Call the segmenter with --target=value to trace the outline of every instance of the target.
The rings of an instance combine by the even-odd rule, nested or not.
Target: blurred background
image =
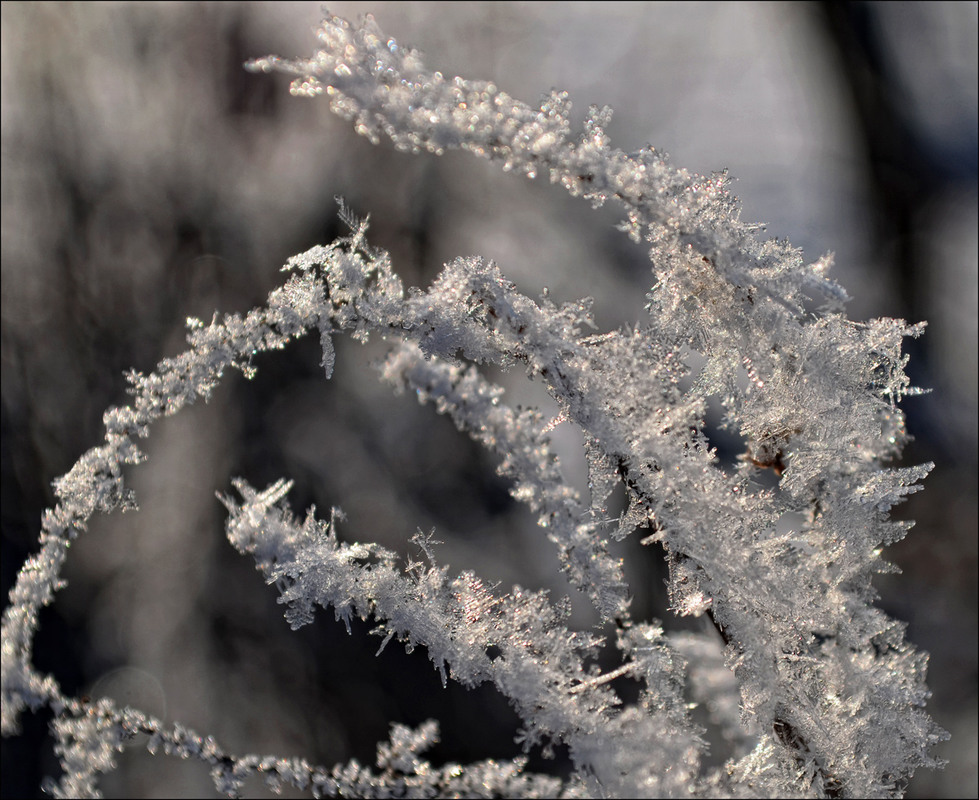
[[[640,320],[650,279],[646,253],[614,229],[616,208],[594,210],[542,181],[531,182],[462,153],[412,156],[369,144],[319,102],[291,98],[286,77],[247,74],[241,62],[260,55],[307,56],[321,12],[318,3],[2,3],[2,588],[5,597],[25,556],[36,549],[41,511],[54,503],[50,484],[103,436],[102,411],[126,401],[124,369],[146,370],[184,349],[184,318],[248,309],[263,302],[288,256],[340,235],[335,195],[371,220],[371,241],[387,250],[406,285],[426,286],[454,256],[482,254],[533,297],[546,286],[558,302],[592,295],[600,330]],[[909,344],[912,380],[933,392],[904,402],[914,438],[903,463],[937,462],[925,488],[895,512],[918,523],[909,537],[887,551],[904,574],[881,576],[881,606],[909,624],[908,638],[931,653],[929,711],[954,737],[938,749],[950,766],[915,776],[908,797],[977,796],[977,3],[518,3],[334,2],[329,11],[351,18],[372,12],[386,34],[423,51],[429,69],[493,82],[530,104],[552,88],[569,90],[579,121],[590,103],[613,106],[612,144],[628,152],[650,142],[691,172],[731,171],[747,219],[804,249],[810,261],[832,249],[853,319],[890,316],[929,322],[925,337]],[[316,340],[256,360],[257,378],[227,377],[211,401],[158,424],[146,447],[150,460],[131,475],[142,510],[97,520],[72,549],[65,588],[42,617],[35,662],[72,694],[105,695],[216,737],[227,750],[301,756],[324,766],[354,758],[371,765],[391,722],[441,721],[443,740],[429,755],[437,762],[516,756],[517,718],[494,689],[444,688],[424,653],[391,646],[375,659],[378,640],[361,624],[350,637],[328,611],[294,634],[254,566],[227,545],[216,491],[228,492],[234,475],[261,487],[284,475],[294,479],[293,508],[341,506],[349,518],[340,534],[412,554],[411,534],[434,529],[451,572],[473,569],[489,582],[568,593],[532,515],[511,500],[494,460],[427,407],[380,384],[370,365],[385,349],[339,340],[335,380],[323,381]],[[197,797],[212,791],[205,766],[147,755],[136,745],[102,784],[106,796]],[[44,714],[25,715],[23,735],[2,740],[2,796],[37,796],[43,775],[59,775]],[[630,540],[620,550],[630,566],[636,616],[670,618],[658,557]],[[553,432],[569,476],[585,489],[580,439],[564,424]],[[554,409],[540,389],[510,374],[512,401]],[[594,626],[586,605],[575,599],[573,625]],[[560,773],[567,766],[558,760],[532,759],[531,768]]]

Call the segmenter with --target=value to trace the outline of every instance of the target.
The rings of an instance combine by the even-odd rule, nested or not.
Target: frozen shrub
[[[873,606],[872,574],[887,569],[880,548],[903,537],[910,525],[888,517],[931,467],[887,468],[906,438],[900,398],[914,392],[903,372],[902,339],[922,329],[891,318],[856,324],[842,314],[846,293],[828,277],[829,256],[808,264],[789,243],[759,239],[757,228],[743,224],[723,173],[706,179],[675,168],[652,147],[630,155],[612,148],[605,132],[611,111],[592,107],[580,135],[571,133],[569,97],[556,91],[532,108],[492,85],[428,72],[417,54],[386,37],[369,17],[359,27],[332,17],[318,31],[323,48],[308,60],[259,59],[250,69],[292,73],[294,95],[327,96],[333,109],[370,139],[415,152],[464,149],[529,177],[544,176],[597,206],[612,201],[623,206],[623,233],[648,246],[653,275],[645,319],[633,328],[594,333],[587,300],[562,305],[521,295],[497,265],[471,257],[448,263],[429,289],[405,289],[385,254],[367,244],[367,226],[341,207],[351,235],[289,259],[286,280],[262,308],[205,323],[189,319],[188,350],[148,375],[131,372],[133,404],[105,412],[106,438],[55,484],[59,503],[44,515],[40,551],[22,567],[3,617],[3,734],[16,732],[22,712],[48,706],[64,777],[48,789],[60,796],[95,796],[97,774],[111,770],[124,740],[146,733],[149,750],[207,761],[219,791],[235,796],[254,774],[324,796],[899,797],[915,768],[938,765],[927,751],[944,735],[924,712],[926,657],[904,640],[904,627]],[[495,454],[516,499],[529,504],[572,585],[585,594],[614,635],[622,663],[603,673],[595,666],[600,636],[568,629],[566,609],[539,591],[491,589],[473,571],[451,576],[427,537],[416,539],[425,559],[401,565],[394,554],[345,530],[340,511],[298,518],[284,504],[288,480],[258,491],[239,478],[227,497],[229,539],[276,587],[293,628],[312,622],[317,605],[349,624],[354,617],[374,621],[385,640],[424,647],[444,681],[495,685],[521,717],[523,746],[566,744],[575,770],[568,781],[524,773],[522,760],[433,767],[418,755],[438,737],[435,722],[413,730],[395,725],[372,770],[353,762],[326,769],[299,759],[228,754],[217,742],[104,699],[73,699],[31,662],[39,609],[52,601],[69,545],[94,513],[135,507],[121,469],[143,459],[137,444],[156,420],[208,395],[230,367],[252,376],[254,354],[279,348],[315,329],[327,378],[334,368],[333,336],[381,337],[393,343],[381,373],[399,392],[407,388]],[[706,616],[712,624],[700,633],[666,634],[656,621],[632,618],[626,577],[607,543],[636,535],[664,552],[669,564],[671,608],[679,615]],[[583,498],[563,477],[548,440],[552,423],[533,410],[513,408],[480,367],[519,369],[543,385],[584,438],[592,496]],[[711,708],[736,750],[721,767],[704,765],[705,737],[689,715],[688,697]],[[736,466],[720,464],[703,431],[707,401],[720,403],[727,426],[748,444]],[[637,701],[623,704],[611,684],[627,674],[641,685]],[[610,516],[605,501],[619,483],[628,498],[625,512]],[[740,714],[727,693],[737,683]]]

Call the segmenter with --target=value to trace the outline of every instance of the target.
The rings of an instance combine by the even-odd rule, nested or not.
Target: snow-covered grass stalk
[[[502,796],[899,797],[916,767],[937,766],[928,749],[944,736],[924,711],[926,657],[904,640],[904,627],[873,606],[872,575],[887,568],[880,549],[904,536],[910,524],[889,520],[889,509],[918,486],[931,467],[887,468],[907,438],[899,400],[913,391],[903,371],[902,338],[922,331],[895,319],[852,322],[841,313],[847,294],[828,277],[829,256],[808,264],[789,243],[759,239],[757,227],[743,224],[723,173],[705,179],[673,166],[651,147],[629,155],[611,147],[605,131],[611,111],[592,107],[580,135],[572,135],[567,95],[553,92],[536,108],[517,101],[492,84],[427,72],[418,55],[385,36],[370,17],[358,26],[332,17],[319,28],[322,49],[309,60],[259,59],[250,69],[294,74],[293,94],[328,97],[332,108],[370,139],[415,152],[463,149],[532,178],[541,175],[595,204],[621,203],[624,233],[648,247],[653,273],[645,318],[633,328],[594,333],[587,300],[563,305],[522,295],[496,265],[471,257],[449,263],[429,289],[405,289],[385,254],[367,244],[366,225],[342,209],[352,235],[289,259],[286,280],[261,309],[189,324],[189,350],[146,375],[131,373],[133,403],[105,413],[106,437],[56,483],[58,505],[44,514],[40,551],[24,564],[3,616],[3,734],[16,732],[22,712],[48,706],[65,774],[53,793],[91,796],[127,737],[149,733],[149,748],[209,762],[219,791],[234,795],[249,775],[312,789],[317,796]],[[216,742],[110,701],[71,699],[31,662],[40,607],[52,602],[69,546],[95,512],[134,506],[121,469],[143,459],[136,443],[156,420],[208,395],[229,367],[253,374],[252,355],[282,347],[315,328],[321,338],[326,376],[333,374],[333,336],[380,337],[393,343],[381,375],[398,390],[409,389],[498,456],[515,498],[528,504],[557,550],[569,582],[586,595],[614,635],[622,663],[602,675],[594,664],[602,637],[567,628],[567,612],[542,592],[491,590],[472,571],[450,576],[428,538],[417,539],[426,559],[401,565],[394,554],[343,530],[339,512],[300,519],[284,506],[288,480],[259,491],[237,479],[237,497],[226,496],[228,537],[277,586],[293,628],[312,622],[315,606],[330,607],[339,620],[371,619],[385,638],[424,648],[445,681],[494,684],[520,714],[524,746],[566,744],[575,770],[568,781],[522,773],[521,760],[432,767],[417,755],[438,736],[434,722],[413,731],[396,725],[372,772],[354,762],[325,769],[294,758],[228,755]],[[639,532],[669,560],[671,609],[711,621],[702,633],[666,634],[657,621],[632,618],[626,576],[607,545]],[[563,477],[541,413],[513,408],[479,366],[520,368],[545,388],[584,437],[592,496],[584,499]],[[689,716],[689,700],[711,707],[736,749],[723,766],[706,766],[704,734]],[[703,429],[708,400],[723,406],[726,426],[746,441],[746,452],[735,466],[720,463]],[[638,701],[624,704],[611,684],[626,674],[641,684]],[[628,509],[611,519],[605,502],[616,485],[623,485]],[[740,691],[740,715],[719,695],[733,672]],[[726,665],[708,655],[721,641]]]

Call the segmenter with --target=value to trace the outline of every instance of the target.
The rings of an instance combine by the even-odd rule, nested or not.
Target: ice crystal
[[[294,95],[328,98],[332,109],[373,142],[385,138],[411,152],[463,149],[529,177],[542,175],[595,205],[614,201],[624,210],[623,231],[649,246],[652,271],[647,317],[634,328],[594,333],[587,301],[560,305],[522,295],[495,264],[474,257],[452,261],[427,290],[404,288],[385,254],[367,245],[365,224],[341,207],[352,234],[289,259],[286,280],[261,308],[204,323],[188,319],[188,350],[147,375],[130,373],[134,402],[105,414],[106,438],[55,484],[59,504],[43,517],[40,552],[24,564],[3,616],[3,732],[13,733],[23,711],[48,706],[65,777],[49,789],[59,795],[96,795],[96,774],[112,769],[121,742],[138,732],[149,734],[149,750],[208,762],[217,790],[234,797],[247,777],[260,774],[274,791],[286,783],[319,796],[774,796],[897,797],[915,768],[937,764],[927,751],[943,735],[923,712],[926,657],[905,641],[902,627],[873,606],[872,574],[885,568],[880,547],[901,538],[909,527],[886,516],[931,467],[885,467],[907,438],[898,401],[910,392],[901,341],[922,331],[897,320],[850,321],[840,312],[846,293],[828,278],[829,256],[808,265],[789,243],[758,240],[755,228],[742,223],[725,174],[704,178],[676,168],[652,147],[628,155],[610,146],[608,108],[591,108],[579,135],[572,134],[568,95],[556,91],[531,108],[493,85],[426,71],[418,54],[388,39],[370,17],[358,26],[332,16],[318,30],[323,48],[308,60],[259,59],[250,68],[292,74]],[[413,731],[394,724],[389,743],[378,747],[377,772],[352,762],[326,769],[292,758],[229,755],[213,740],[100,699],[93,705],[69,698],[31,663],[38,611],[53,599],[68,546],[94,513],[134,506],[120,467],[143,460],[136,443],[156,420],[210,394],[229,367],[252,375],[254,354],[280,348],[313,329],[320,334],[326,377],[334,371],[334,335],[397,339],[381,369],[384,379],[451,418],[459,429],[494,453],[516,499],[530,506],[572,585],[585,593],[614,634],[622,662],[603,674],[595,669],[600,636],[568,628],[566,611],[540,591],[490,588],[473,572],[450,575],[433,543],[419,538],[426,561],[406,564],[377,544],[348,541],[338,515],[297,517],[283,504],[291,484],[283,479],[261,492],[236,479],[237,498],[226,495],[228,538],[277,588],[293,628],[312,623],[319,605],[343,621],[370,620],[384,639],[423,648],[444,681],[495,685],[521,717],[523,746],[566,744],[575,770],[569,781],[523,774],[521,761],[434,767],[419,756],[438,736],[434,722]],[[632,619],[623,565],[609,553],[609,540],[638,534],[668,558],[672,608],[713,623],[703,634],[666,635],[656,621]],[[479,366],[519,366],[546,388],[560,409],[557,419],[579,426],[586,446],[590,496],[582,497],[563,477],[547,436],[553,427],[539,411],[513,408]],[[720,465],[704,433],[705,408],[712,399],[722,404],[728,424],[748,445],[735,468]],[[733,757],[721,767],[705,766],[703,733],[689,716],[686,685],[733,742]],[[641,685],[637,701],[623,705],[612,684],[626,675]],[[627,512],[610,519],[606,500],[618,484],[627,496]],[[764,490],[751,479],[770,469],[776,480]],[[802,522],[788,534],[778,524],[789,517]]]

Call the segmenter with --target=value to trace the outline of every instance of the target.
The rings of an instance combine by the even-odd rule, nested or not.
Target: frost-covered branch
[[[339,543],[334,520],[326,525],[310,513],[301,525],[288,512],[272,505],[289,487],[279,483],[260,493],[239,481],[244,504],[225,499],[230,511],[227,536],[240,551],[254,556],[267,581],[278,586],[293,628],[312,622],[314,603],[330,609],[349,626],[352,616],[379,621],[384,647],[395,636],[410,649],[422,645],[446,682],[448,676],[470,688],[491,681],[509,699],[526,724],[522,737],[529,745],[544,740],[567,744],[584,776],[593,775],[594,789],[625,797],[680,793],[693,776],[687,771],[696,764],[697,734],[685,719],[676,719],[675,708],[682,708],[682,693],[677,692],[670,705],[641,714],[615,711],[618,700],[608,687],[608,677],[588,674],[584,658],[595,655],[596,637],[566,630],[560,613],[544,595],[515,588],[508,596],[495,596],[473,572],[449,579],[445,568],[413,562],[403,574],[395,568],[395,555],[375,545]],[[648,627],[642,631],[646,650],[664,647],[660,630]],[[669,684],[648,662],[643,677],[659,686]],[[687,768],[661,774],[658,764],[687,764]],[[629,665],[622,673],[639,667],[639,662]],[[623,771],[623,760],[633,765]]]
[[[554,92],[535,109],[486,84],[426,71],[417,54],[387,38],[369,17],[360,27],[332,17],[319,30],[324,49],[309,60],[260,59],[253,69],[293,73],[296,95],[328,94],[333,109],[374,142],[386,135],[401,149],[436,152],[459,147],[531,177],[542,174],[597,205],[613,198],[624,206],[623,231],[649,246],[653,272],[646,319],[631,329],[594,333],[587,300],[563,305],[524,296],[493,263],[470,257],[449,263],[429,289],[404,289],[385,254],[367,245],[365,226],[343,210],[353,234],[289,259],[287,280],[260,309],[204,324],[190,319],[189,350],[147,376],[131,373],[133,404],[106,412],[106,439],[56,483],[59,504],[44,516],[40,552],[23,567],[3,618],[3,732],[11,734],[25,709],[52,708],[69,792],[94,793],[94,773],[109,769],[120,737],[141,730],[166,743],[187,739],[144,716],[103,703],[95,713],[64,696],[53,677],[38,673],[31,660],[39,609],[53,600],[68,547],[95,512],[134,507],[121,468],[143,460],[136,443],[156,420],[208,395],[228,367],[253,375],[252,357],[317,329],[327,378],[333,372],[335,334],[394,340],[381,374],[399,390],[407,388],[496,455],[515,498],[531,507],[570,581],[615,629],[622,662],[603,674],[595,670],[600,636],[569,630],[560,606],[538,591],[488,589],[474,572],[451,577],[422,538],[427,561],[399,567],[395,555],[375,544],[341,542],[335,515],[322,522],[311,509],[301,524],[283,504],[287,480],[260,492],[237,480],[241,502],[227,496],[229,538],[277,586],[293,628],[311,622],[316,605],[332,608],[338,620],[371,619],[386,639],[424,647],[445,681],[494,684],[521,716],[523,745],[566,743],[576,771],[568,784],[518,774],[521,766],[476,764],[441,772],[420,766],[415,754],[435,733],[395,730],[392,749],[379,751],[379,774],[338,766],[328,786],[306,762],[222,754],[211,741],[187,752],[213,763],[220,791],[236,794],[243,775],[264,771],[320,794],[455,793],[486,791],[525,796],[562,792],[604,796],[898,796],[916,767],[937,765],[927,751],[943,734],[924,713],[926,657],[904,640],[904,627],[873,607],[872,575],[887,568],[880,548],[903,537],[910,525],[889,520],[889,509],[918,486],[931,467],[887,468],[907,438],[899,399],[913,392],[903,371],[902,339],[923,329],[894,319],[851,323],[839,310],[846,294],[827,277],[828,256],[808,265],[790,244],[758,239],[756,227],[743,224],[723,174],[707,180],[675,168],[651,147],[630,156],[612,148],[604,131],[610,111],[592,109],[580,136],[572,136],[567,95]],[[608,546],[642,529],[669,561],[671,606],[678,615],[709,615],[740,693],[740,721],[715,688],[733,685],[708,632],[667,636],[656,621],[632,619],[625,573]],[[584,436],[592,497],[583,498],[563,477],[540,413],[508,407],[504,393],[479,371],[486,364],[520,368],[543,386]],[[738,748],[723,768],[704,767],[705,743],[688,713],[687,685],[694,699],[713,702]],[[745,440],[748,449],[735,468],[719,463],[703,426],[709,400],[720,402],[729,428]],[[624,705],[611,685],[626,674],[641,685],[638,701]],[[627,497],[627,511],[611,520],[605,501],[620,482]],[[767,469],[776,476],[769,489],[756,480]]]
[[[412,797],[452,796],[549,798],[575,796],[572,787],[564,792],[558,779],[522,773],[526,759],[498,762],[490,760],[463,766],[451,763],[435,767],[418,755],[439,741],[438,724],[430,720],[415,730],[393,724],[390,740],[377,746],[376,772],[354,760],[328,768],[310,764],[305,759],[250,755],[238,756],[226,752],[212,736],[203,737],[178,724],[169,727],[157,719],[130,708],[117,708],[112,701],[104,698],[94,703],[67,701],[51,727],[58,743],[54,747],[66,771],[60,782],[48,780],[42,788],[53,797],[68,798],[99,796],[98,776],[115,768],[117,755],[137,737],[146,737],[148,753],[197,760],[209,766],[216,791],[227,796],[239,797],[249,780],[259,781],[277,795],[287,785],[318,797],[382,798],[391,796]]]

